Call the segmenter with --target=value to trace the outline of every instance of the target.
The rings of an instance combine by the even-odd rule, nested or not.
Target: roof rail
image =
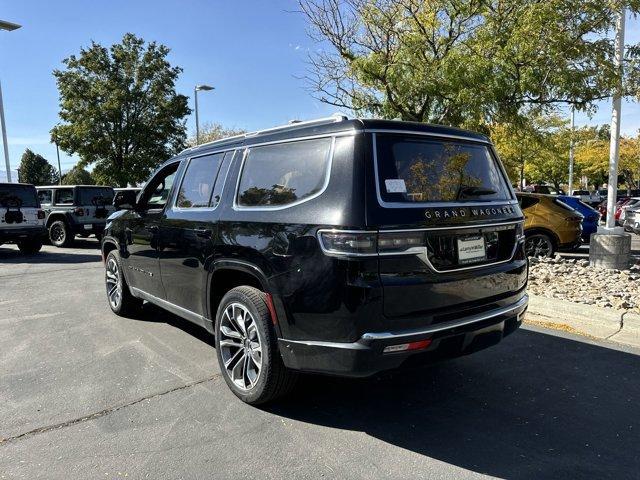
[[[226,137],[201,144],[185,149],[182,153],[188,152],[200,147],[213,145],[235,139],[240,139],[257,136],[267,133],[274,133],[283,130],[293,130],[310,126],[334,123],[348,120],[348,116],[341,113],[336,113],[328,117],[321,118],[304,121],[296,120],[292,120],[286,124],[230,137]]]
[[[293,120],[284,125],[269,128],[260,130],[246,134],[246,137],[251,137],[268,133],[273,133],[282,130],[291,130],[316,125],[320,125],[339,122],[348,120],[347,116],[341,113],[336,113],[328,117],[326,117],[304,121]]]

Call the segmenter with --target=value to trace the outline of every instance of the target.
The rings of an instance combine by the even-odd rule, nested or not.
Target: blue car
[[[582,239],[583,243],[589,243],[590,236],[597,231],[600,218],[600,213],[595,209],[583,202],[579,199],[571,196],[563,195],[559,195],[557,198],[581,214],[584,218],[582,222]]]

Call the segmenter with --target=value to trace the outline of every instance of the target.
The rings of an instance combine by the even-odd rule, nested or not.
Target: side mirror
[[[113,206],[118,210],[131,210],[135,208],[136,204],[137,192],[132,190],[125,190],[116,192],[113,201]]]

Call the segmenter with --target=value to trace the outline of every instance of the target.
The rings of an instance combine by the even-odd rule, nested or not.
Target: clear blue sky
[[[115,0],[96,2],[73,0],[21,0],[3,2],[2,19],[22,24],[22,28],[13,32],[0,32],[0,78],[3,90],[12,170],[18,165],[20,156],[26,147],[44,155],[52,164],[56,163],[55,146],[49,143],[49,131],[58,120],[58,95],[52,71],[61,66],[61,60],[93,41],[107,45],[118,42],[126,32],[132,32],[147,40],[155,40],[171,48],[170,62],[184,69],[177,86],[179,92],[191,97],[195,83],[206,83],[216,86],[216,91],[199,94],[201,122],[216,121],[228,126],[256,129],[284,123],[293,118],[307,119],[330,114],[336,109],[320,103],[311,96],[300,77],[305,73],[307,52],[318,47],[307,37],[305,20],[296,10],[295,0],[248,1],[196,0]],[[622,125],[624,133],[633,134],[640,128],[640,109],[637,104],[624,104]],[[606,102],[592,120],[579,114],[578,123],[602,124],[610,122],[610,102]],[[627,42],[640,42],[640,23],[636,20],[629,20]],[[76,160],[61,152],[63,171],[73,166]],[[195,129],[193,115],[188,122],[190,133]],[[4,171],[3,157],[0,167]]]

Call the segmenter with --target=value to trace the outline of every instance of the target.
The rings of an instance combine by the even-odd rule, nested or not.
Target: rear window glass
[[[41,204],[51,204],[52,202],[52,194],[51,190],[38,190],[37,194]]]
[[[505,200],[510,198],[506,180],[486,145],[461,142],[436,140],[403,135],[376,135],[379,190],[383,201],[411,203],[450,201],[480,201]]]
[[[0,206],[5,207],[37,207],[39,206],[35,187],[22,185],[0,185]]]
[[[78,189],[79,205],[107,205],[112,203],[114,195],[114,192],[112,188],[96,187],[84,187]]]
[[[328,177],[328,171],[330,163],[331,138],[317,139],[250,148],[244,163],[239,185],[237,201],[240,206],[279,206],[293,203],[312,196],[322,191]]]

